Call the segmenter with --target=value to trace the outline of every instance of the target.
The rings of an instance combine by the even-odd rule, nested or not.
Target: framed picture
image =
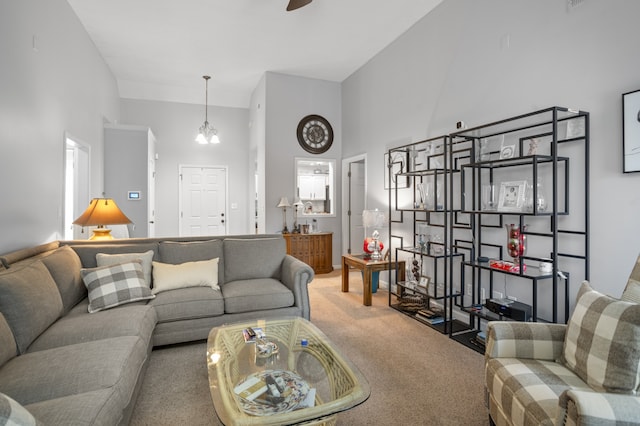
[[[407,167],[408,163],[408,152],[404,151],[392,151],[390,159],[388,151],[384,155],[384,168],[385,172],[384,177],[384,189],[399,188],[408,188],[409,184],[409,180],[408,176],[398,176],[398,173],[404,173],[408,171]],[[391,186],[389,186],[390,179],[388,175],[391,170]]]
[[[640,172],[640,90],[623,94],[623,173]]]
[[[431,280],[431,278],[427,276],[422,276],[421,275],[420,280],[418,285],[422,287],[426,288],[428,287]]]
[[[516,145],[514,144],[506,144],[505,146],[504,142],[501,146],[500,153],[500,159],[509,159],[514,157],[515,155]]]
[[[513,212],[520,212],[522,211],[525,199],[525,193],[527,181],[525,180],[520,181],[502,182],[501,184],[498,205],[498,211]]]

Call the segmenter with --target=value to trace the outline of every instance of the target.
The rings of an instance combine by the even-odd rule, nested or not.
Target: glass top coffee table
[[[209,335],[207,349],[207,359],[210,389],[216,412],[221,422],[226,425],[280,425],[301,423],[310,424],[333,423],[335,414],[349,409],[367,400],[370,394],[368,382],[358,370],[329,340],[318,328],[303,318],[273,319],[226,325],[212,329]],[[258,336],[252,340],[247,331],[250,327]]]

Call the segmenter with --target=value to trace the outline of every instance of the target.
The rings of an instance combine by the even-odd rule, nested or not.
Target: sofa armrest
[[[307,286],[312,280],[314,276],[314,271],[310,266],[290,255],[285,255],[282,263],[281,274],[281,282],[293,292],[295,301],[294,304],[302,309],[302,316],[309,321],[310,318],[310,307],[308,290]]]
[[[619,424],[630,425],[640,425],[640,396],[597,392],[585,389],[567,389],[560,395],[558,414],[556,418],[556,425],[594,426]]]
[[[487,327],[487,341],[485,353],[485,358],[518,358],[554,361],[559,358],[562,352],[566,328],[566,324],[555,324],[532,322],[522,322],[490,321]]]

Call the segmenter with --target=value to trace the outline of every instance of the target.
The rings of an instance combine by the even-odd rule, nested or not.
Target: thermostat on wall
[[[141,199],[141,195],[140,191],[128,191],[128,200],[139,200]]]

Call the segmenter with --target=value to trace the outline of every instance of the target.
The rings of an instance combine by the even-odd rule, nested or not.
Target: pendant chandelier
[[[217,135],[217,131],[208,121],[208,82],[211,77],[206,75],[202,77],[205,79],[205,120],[203,124],[199,129],[199,133],[195,140],[197,142],[200,144],[216,144],[221,143]]]

